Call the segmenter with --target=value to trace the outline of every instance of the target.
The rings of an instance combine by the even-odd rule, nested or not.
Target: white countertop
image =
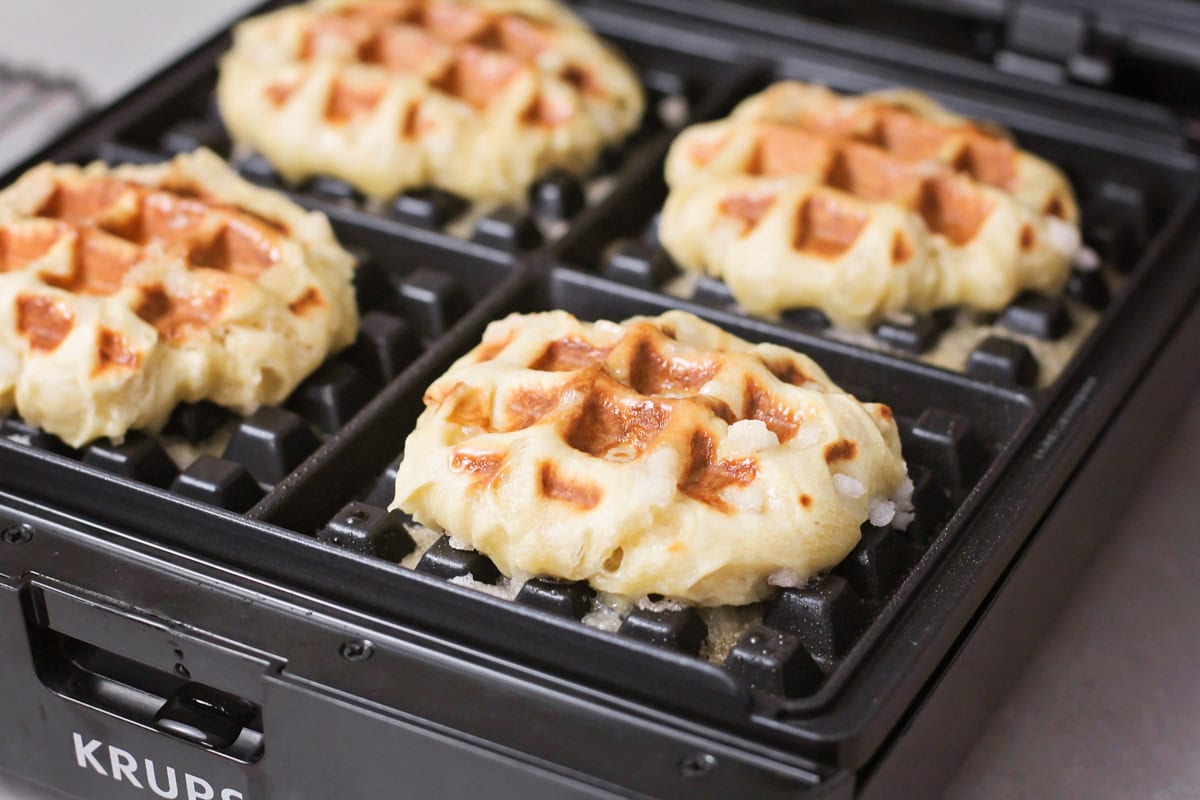
[[[1037,656],[946,793],[955,800],[1152,798],[1158,800],[1200,798],[1200,588],[1200,524],[1186,515],[1200,493],[1200,400],[1197,396],[1168,448],[1147,472],[1137,498],[1119,521]],[[135,84],[146,72],[194,43],[250,3],[246,0],[43,0],[37,3],[0,2],[0,61],[44,67],[79,79],[94,102],[103,103]],[[0,800],[47,796],[0,776]]]

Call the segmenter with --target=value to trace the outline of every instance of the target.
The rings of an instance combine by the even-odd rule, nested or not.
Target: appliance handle
[[[261,679],[271,663],[260,656],[238,652],[223,643],[206,642],[171,623],[38,579],[28,587],[23,602],[32,657],[38,679],[53,692],[65,698],[145,728],[178,738],[246,764],[262,759],[265,741],[261,703]]]

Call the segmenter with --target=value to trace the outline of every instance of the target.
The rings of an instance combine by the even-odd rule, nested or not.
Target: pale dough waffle
[[[681,311],[615,322],[583,323],[564,311],[512,316],[489,326],[481,344],[453,365],[425,394],[426,409],[406,443],[393,504],[422,524],[445,531],[490,557],[504,574],[528,573],[590,582],[595,588],[631,597],[655,594],[706,605],[743,604],[764,598],[776,585],[791,585],[839,562],[856,545],[865,520],[884,525],[908,513],[906,492],[911,492],[893,415],[886,406],[860,402],[837,388],[813,360],[777,345],[748,343]]]
[[[951,114],[916,92],[887,92],[855,98],[841,97],[822,87],[787,81],[745,101],[727,119],[688,128],[671,148],[666,171],[671,190],[660,224],[660,241],[681,266],[723,278],[737,301],[751,313],[772,314],[796,307],[818,307],[841,325],[860,326],[893,311],[928,311],[945,306],[966,306],[989,311],[1001,309],[1025,289],[1053,293],[1062,289],[1079,246],[1078,211],[1071,187],[1059,169],[1023,151],[995,130]]]
[[[99,162],[85,168],[42,164],[0,194],[0,414],[14,411],[75,447],[102,436],[120,438],[130,429],[159,429],[177,404],[208,399],[244,414],[284,399],[332,351],[352,343],[357,325],[352,257],[339,246],[324,215],[305,212],[278,194],[249,185],[212,152],[198,151],[162,165],[109,168]]]
[[[235,141],[258,150],[290,181],[324,174],[343,179],[370,196],[388,197],[408,188],[433,185],[475,200],[518,200],[538,177],[554,166],[581,173],[590,166],[605,146],[619,142],[640,124],[645,99],[635,74],[573,15],[553,0],[486,0],[435,2],[421,0],[319,0],[253,18],[237,27],[233,49],[222,59],[218,96],[221,113]]]

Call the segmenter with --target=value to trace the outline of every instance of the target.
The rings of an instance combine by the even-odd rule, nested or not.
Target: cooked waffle
[[[324,215],[308,214],[276,193],[247,185],[210,151],[200,151],[161,165],[110,168],[98,163],[84,168],[46,164],[36,167],[0,194],[0,414],[13,411],[75,446],[102,436],[121,438],[129,429],[158,429],[178,402],[208,399],[244,413],[281,400],[332,351],[351,343],[358,323],[352,286],[353,260],[338,244]]]
[[[1024,289],[1057,292],[1064,286],[1080,242],[1077,207],[1069,183],[1057,168],[1019,149],[1000,132],[956,116],[915,92],[887,92],[855,98],[841,97],[821,87],[787,81],[745,101],[727,119],[692,127],[679,136],[668,157],[667,176],[671,189],[660,223],[661,242],[681,266],[724,278],[736,300],[751,313],[769,314],[796,307],[818,307],[840,324],[860,325],[889,312],[961,305],[998,311]]]
[[[393,504],[423,524],[447,531],[490,557],[505,574],[530,573],[591,582],[598,589],[635,597],[652,593],[706,605],[743,604],[765,597],[772,583],[791,585],[842,560],[860,538],[860,525],[870,517],[880,525],[907,511],[905,491],[911,492],[893,415],[885,405],[864,404],[838,389],[813,361],[788,349],[768,344],[752,345],[682,311],[612,323],[583,324],[565,311],[511,316],[488,327],[481,344],[453,365],[425,394],[426,409],[406,443]]]
[[[637,77],[571,13],[551,0],[317,0],[251,19],[236,28],[234,48],[222,59],[218,95],[222,115],[235,140],[261,152],[286,177],[294,181],[317,174],[341,177],[370,196],[387,197],[409,188],[431,184],[475,200],[520,199],[529,185],[552,166],[579,172],[587,169],[605,146],[619,141],[639,125],[644,103]]]

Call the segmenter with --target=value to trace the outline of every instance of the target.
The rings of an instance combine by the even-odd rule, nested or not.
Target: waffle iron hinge
[[[994,61],[999,69],[1009,73],[1053,83],[1074,82],[1103,87],[1109,84],[1113,76],[1112,52],[1121,32],[1110,30],[1088,9],[1067,7],[1058,3],[1015,0],[1007,6],[1003,27],[1003,45],[995,52]]]

